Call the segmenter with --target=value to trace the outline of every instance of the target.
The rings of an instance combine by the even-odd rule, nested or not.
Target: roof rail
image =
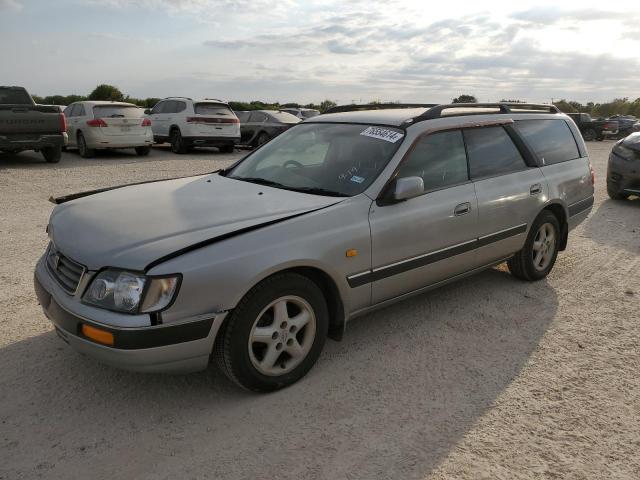
[[[357,111],[370,110],[396,109],[411,108],[429,108],[437,106],[439,104],[415,104],[393,103],[376,103],[374,104],[364,104],[360,105],[354,104],[338,106],[329,109],[324,113],[337,113]]]
[[[552,114],[562,113],[555,105],[551,104],[517,103],[518,102],[502,102],[498,103],[466,103],[444,104],[434,106],[421,115],[405,122],[405,126],[410,124],[432,119],[443,118],[443,111],[450,109],[462,108],[463,109],[487,109],[491,108],[500,110],[497,112],[491,112],[491,114],[528,113],[554,113]],[[454,113],[445,116],[454,116],[477,115],[487,114],[489,112],[477,111],[479,112],[469,111]],[[526,110],[526,112],[517,112],[517,110]]]
[[[179,96],[169,96],[171,97],[166,97],[163,99],[171,99],[180,98],[190,100],[192,100],[193,99],[189,97]]]

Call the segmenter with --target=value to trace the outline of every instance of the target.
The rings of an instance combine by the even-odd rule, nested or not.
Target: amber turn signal
[[[354,257],[358,255],[358,251],[355,249],[350,249],[346,251],[346,257]]]
[[[114,342],[114,337],[112,333],[103,330],[84,324],[82,326],[82,331],[83,335],[99,343],[111,346],[113,346]]]

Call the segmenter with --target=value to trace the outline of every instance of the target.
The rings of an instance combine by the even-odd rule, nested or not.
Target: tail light
[[[60,113],[60,120],[61,130],[62,132],[66,132],[67,128],[67,123],[65,115],[62,113]]]
[[[88,126],[93,127],[107,127],[107,125],[105,121],[103,119],[99,118],[97,119],[90,120],[86,122]]]
[[[240,122],[238,118],[222,118],[200,117],[187,117],[186,120],[188,123],[205,124],[239,124]]]
[[[146,127],[152,126],[151,125],[151,120],[147,118],[146,117],[143,121],[141,126]]]
[[[589,165],[591,180],[592,186],[595,186],[595,173],[591,164],[590,162]]]

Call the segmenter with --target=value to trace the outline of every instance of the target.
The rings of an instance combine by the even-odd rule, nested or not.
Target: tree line
[[[564,113],[587,113],[596,118],[617,115],[631,115],[640,118],[640,97],[632,101],[625,97],[615,99],[609,102],[601,103],[588,102],[584,104],[571,100],[562,99],[553,103]],[[117,87],[106,84],[100,84],[88,95],[55,95],[42,97],[33,94],[34,101],[41,104],[68,105],[76,101],[89,100],[123,101],[135,104],[145,108],[151,108],[161,99],[151,97],[142,99],[136,98],[123,94]],[[277,110],[283,108],[310,108],[318,110],[323,113],[337,104],[330,100],[325,100],[319,104],[310,103],[306,104],[253,101],[249,102],[233,101],[228,102],[231,108],[236,111],[251,110]],[[464,94],[452,99],[452,103],[477,103],[477,99],[474,95]],[[501,102],[511,102],[526,103],[526,100],[512,99],[502,99]],[[378,101],[373,103],[382,103]]]

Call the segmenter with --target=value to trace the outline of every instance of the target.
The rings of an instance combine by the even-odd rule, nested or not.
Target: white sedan
[[[67,148],[77,148],[80,155],[85,158],[93,157],[97,149],[110,149],[133,148],[139,156],[148,155],[153,141],[153,136],[150,119],[144,117],[144,110],[134,104],[122,102],[98,101],[80,101],[70,105],[63,111],[67,120],[69,141]]]

